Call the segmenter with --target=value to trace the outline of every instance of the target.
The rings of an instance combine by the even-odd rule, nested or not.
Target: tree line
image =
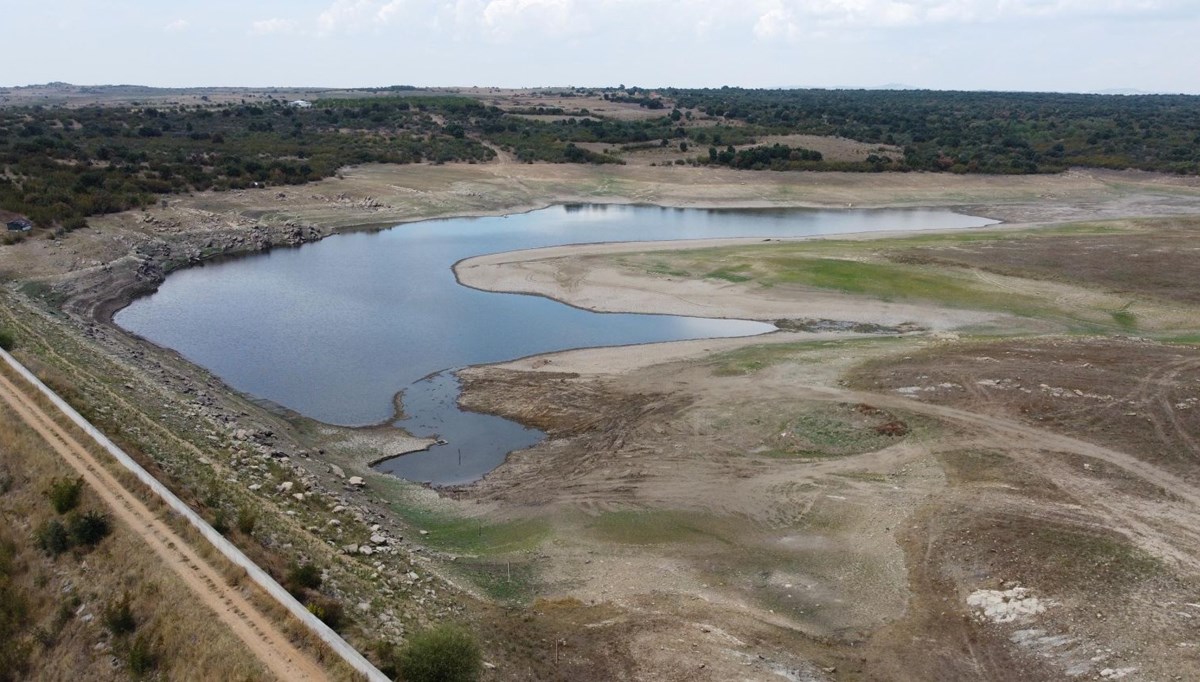
[[[711,89],[649,89],[621,87],[578,92],[613,102],[634,103],[657,114],[633,120],[601,117],[586,108],[528,107],[507,111],[474,97],[404,95],[318,100],[312,108],[295,108],[281,101],[219,105],[56,108],[38,106],[0,109],[0,208],[29,216],[37,224],[70,230],[86,224],[86,216],[145,206],[167,193],[303,183],[331,176],[342,166],[365,163],[484,162],[494,158],[497,146],[523,162],[582,163],[623,163],[620,153],[655,146],[706,149],[690,162],[751,170],[917,171],[1006,174],[1059,172],[1073,166],[1200,174],[1200,96],[1110,96],[1036,93]],[[873,155],[855,162],[829,160],[808,149],[759,143],[766,136],[789,134],[832,135],[899,148],[902,153]],[[529,113],[559,116],[555,120],[531,119]],[[585,144],[610,145],[600,152]]]

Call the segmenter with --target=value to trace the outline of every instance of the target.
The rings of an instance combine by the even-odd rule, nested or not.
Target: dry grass
[[[40,438],[26,427],[5,407],[0,410],[0,476],[8,482],[7,491],[0,495],[0,541],[12,543],[15,550],[12,580],[27,601],[27,619],[16,640],[29,647],[28,668],[18,679],[108,680],[129,678],[127,653],[135,637],[145,637],[158,659],[158,672],[165,678],[248,680],[268,678],[256,659],[204,607],[194,603],[190,590],[169,571],[164,571],[156,556],[129,530],[120,525],[91,552],[74,551],[52,558],[37,549],[32,535],[37,526],[55,515],[43,493],[52,478],[70,475],[66,464],[58,460]],[[128,593],[137,628],[135,635],[113,636],[103,625],[103,612],[111,601]],[[104,509],[94,495],[85,489],[80,509]]]

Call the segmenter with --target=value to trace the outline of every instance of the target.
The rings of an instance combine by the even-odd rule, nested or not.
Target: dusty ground
[[[364,167],[312,186],[177,198],[151,210],[107,217],[60,242],[36,238],[0,251],[11,309],[0,319],[87,401],[111,410],[96,417],[153,458],[176,484],[262,505],[270,551],[317,558],[361,622],[350,637],[366,649],[376,637],[394,641],[425,621],[466,618],[482,634],[494,679],[1058,679],[1065,675],[1187,680],[1198,673],[1189,621],[1194,590],[1197,502],[1185,451],[1196,426],[1160,403],[1187,404],[1195,392],[1188,347],[1163,344],[1199,330],[1185,275],[1127,291],[1084,262],[1055,279],[1039,245],[850,241],[810,254],[802,243],[729,245],[759,283],[707,277],[706,255],[559,252],[498,257],[487,287],[523,286],[572,301],[675,311],[719,307],[723,314],[790,320],[822,332],[564,353],[465,372],[466,404],[538,424],[552,433],[547,443],[518,454],[477,486],[439,494],[372,475],[363,464],[404,441],[402,434],[339,432],[257,405],[181,359],[103,324],[115,305],[156,285],[169,270],[216,256],[308,241],[338,230],[446,215],[504,213],[562,201],[641,202],[683,206],[949,206],[1023,225],[1200,213],[1200,189],[1195,180],[1134,173],[1087,173],[1015,178],[736,172],[672,167],[591,168],[496,163],[476,166]],[[1017,354],[1003,376],[955,359],[965,333],[1022,334],[1035,350],[1071,342],[1064,354],[1114,369],[1078,386],[1038,364],[1038,384],[1069,389],[1028,402],[940,399],[941,384],[1014,379],[1027,357]],[[915,297],[886,301],[873,294],[770,281],[790,272],[760,264],[834,260],[952,279],[961,298]],[[1091,400],[1076,389],[1142,402],[1150,420],[1123,440],[1072,415]],[[1185,268],[1191,227],[1181,223],[1174,237],[1141,224],[1117,226]],[[1126,251],[1113,235],[1094,230],[1055,246],[1066,260],[1105,240],[1110,261]],[[367,543],[373,532],[389,535],[389,550],[367,556],[338,549]],[[891,327],[875,334],[829,331],[829,324],[848,320]],[[1069,313],[1005,309],[1014,294]],[[1111,341],[1129,325],[1161,341]],[[682,265],[676,275],[649,272],[646,258]],[[1045,336],[1087,326],[1095,341]],[[785,249],[786,258],[758,259],[755,246]],[[954,377],[925,383],[923,363]],[[1147,378],[1145,366],[1163,364],[1181,371]],[[989,267],[985,248],[1008,254],[1000,268]],[[287,480],[299,485],[301,499],[275,492]],[[1134,318],[1114,317],[1135,292]],[[43,312],[37,303],[62,304],[67,316]],[[365,490],[346,484],[354,474],[368,478]],[[984,614],[987,599],[1009,603]]]
[[[755,637],[782,625],[796,635],[792,642],[761,646],[760,654],[789,668],[792,679],[1187,679],[1200,673],[1192,625],[1199,553],[1194,405],[1200,398],[1195,347],[1128,338],[1044,336],[1061,317],[1007,316],[1008,329],[988,328],[989,335],[1022,334],[1021,341],[961,341],[958,333],[833,341],[777,333],[768,345],[706,344],[710,354],[697,359],[695,344],[655,352],[577,351],[466,371],[464,404],[540,426],[551,434],[546,444],[514,455],[484,481],[456,494],[495,505],[492,512],[555,519],[554,540],[542,545],[543,590],[645,612],[677,607],[700,595],[716,622],[737,624],[734,637]],[[1157,334],[1188,339],[1200,325],[1200,311],[1185,305],[1196,220],[1122,222],[1038,235],[1012,229],[982,241],[935,237],[891,243],[796,245],[787,258],[806,258],[805,249],[910,267],[995,271],[1022,294],[1085,309],[1072,286],[1100,295],[1137,295],[1139,312],[1165,306],[1177,312]],[[701,251],[650,252],[647,260],[666,259],[674,273],[665,277],[626,261],[635,250],[625,246],[510,254],[460,263],[459,276],[475,286],[541,293],[590,308],[692,312],[709,300],[722,312],[739,307],[755,317],[827,314],[826,295],[842,303],[843,319],[882,318],[880,301],[854,293],[753,287],[783,270],[748,270],[750,284],[704,276],[733,250],[745,261],[783,259],[776,245],[738,243]],[[737,648],[717,649],[691,638],[686,620],[655,641],[694,641],[692,661],[717,660],[713,680],[736,675]],[[930,317],[956,309],[933,297],[908,303]],[[1168,275],[1126,257],[1145,251],[1175,266]],[[600,368],[618,354],[626,359],[606,373]],[[1147,317],[1115,321],[1154,328]]]
[[[314,658],[296,648],[271,617],[260,612],[237,587],[226,585],[220,570],[203,559],[173,530],[99,464],[99,460],[31,397],[28,390],[6,367],[0,378],[0,397],[17,418],[34,431],[63,458],[90,487],[111,513],[132,535],[145,542],[162,563],[190,592],[190,598],[212,611],[270,673],[279,679],[320,681],[331,679]]]

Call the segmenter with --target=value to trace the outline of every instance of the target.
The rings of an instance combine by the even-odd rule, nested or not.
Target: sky
[[[139,84],[157,86],[494,86],[505,87],[637,85],[643,87],[875,87],[892,84],[937,89],[1091,92],[1117,90],[1200,94],[1200,0],[147,0],[0,0],[0,19],[5,25],[5,57],[0,62],[0,87],[62,81],[78,84]]]

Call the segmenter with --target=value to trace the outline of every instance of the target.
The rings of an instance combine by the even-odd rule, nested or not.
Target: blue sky
[[[941,89],[1096,91],[1128,88],[1146,91],[1200,93],[1200,0],[291,0],[243,1],[221,0],[0,0],[0,14],[8,28],[0,86],[63,81],[82,84],[132,83],[162,86],[237,86],[310,85],[347,87],[397,84],[529,86],[566,85],[869,87],[892,83]]]

